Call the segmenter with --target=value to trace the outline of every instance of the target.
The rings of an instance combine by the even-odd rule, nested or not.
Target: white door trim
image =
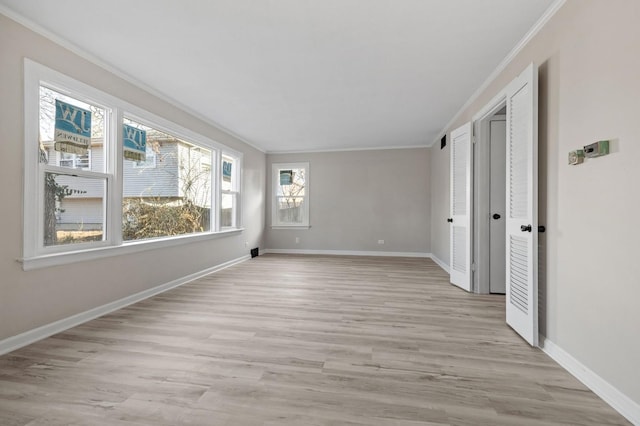
[[[534,278],[532,281],[535,287],[529,289],[528,294],[533,305],[530,312],[533,316],[528,319],[526,324],[522,324],[513,328],[527,328],[525,340],[534,346],[538,345],[539,338],[538,333],[538,306],[537,302],[538,294],[537,275],[538,263],[537,231],[538,225],[537,218],[537,187],[535,187],[536,193],[532,194],[531,201],[536,205],[533,209],[533,216],[530,221],[532,228],[532,240],[531,244],[535,244],[530,251],[533,257],[532,271]],[[534,64],[530,64],[516,79],[501,90],[482,108],[474,115],[472,121],[477,129],[481,130],[484,122],[498,111],[508,100],[508,95],[513,89],[514,82],[525,75],[529,75],[531,79],[533,92],[533,98],[537,103],[537,68]],[[532,137],[535,142],[535,167],[531,167],[531,182],[537,184],[537,105],[532,109],[533,117],[532,130],[533,132]],[[505,243],[507,246],[507,254],[506,263],[509,263],[508,241],[509,237],[508,232]],[[482,141],[484,141],[484,132],[480,131],[478,134]],[[513,327],[508,318],[507,323]],[[509,123],[507,126],[507,134],[509,131]],[[507,291],[509,291],[509,285],[507,282]],[[509,298],[509,294],[507,294],[507,305]],[[509,280],[508,271],[507,272],[507,281]],[[507,194],[507,201],[509,198],[509,194]],[[479,291],[484,291],[480,287]]]

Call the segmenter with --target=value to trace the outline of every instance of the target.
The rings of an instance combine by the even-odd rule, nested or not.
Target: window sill
[[[312,227],[309,225],[273,225],[272,224],[271,229],[276,230],[302,230],[309,229]]]
[[[94,260],[113,256],[122,255],[155,249],[175,246],[185,244],[216,239],[239,234],[243,232],[244,228],[235,228],[212,233],[200,234],[184,236],[179,236],[123,243],[122,245],[114,246],[110,246],[58,253],[41,255],[17,260],[22,263],[22,266],[24,271],[62,265],[90,260]]]

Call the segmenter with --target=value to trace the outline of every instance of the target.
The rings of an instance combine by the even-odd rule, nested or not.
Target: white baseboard
[[[437,257],[431,253],[430,258],[448,274],[450,274],[450,269],[448,265]]]
[[[540,338],[540,348],[561,366],[569,372],[628,420],[635,425],[640,425],[640,405],[620,391],[553,342],[541,335]]]
[[[414,252],[398,252],[376,251],[362,251],[340,250],[315,250],[293,249],[265,249],[262,253],[285,254],[316,255],[354,256],[369,256],[392,257],[403,257],[426,258],[432,257],[430,253]]]
[[[15,336],[10,337],[0,341],[0,355],[2,355],[86,322],[148,298],[192,281],[204,276],[250,259],[249,254],[186,276],[106,304],[28,331]]]

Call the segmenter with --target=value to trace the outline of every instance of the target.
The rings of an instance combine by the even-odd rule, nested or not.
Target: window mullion
[[[235,193],[235,226],[240,228],[243,224],[242,217],[242,201],[240,196],[242,187],[242,178],[243,158],[236,158],[236,169],[234,174],[235,180],[234,178],[235,185],[234,189]]]
[[[222,179],[222,152],[218,149],[214,149],[212,153],[215,157],[212,161],[212,174],[213,184],[211,185],[213,193],[212,196],[212,204],[216,204],[212,208],[212,221],[211,225],[215,231],[213,232],[218,232],[221,230],[222,198],[222,191],[221,187]]]
[[[121,245],[123,241],[122,232],[122,208],[123,186],[123,134],[122,130],[123,120],[123,113],[121,108],[114,108],[110,117],[108,129],[109,152],[107,166],[107,173],[112,176],[110,187],[108,189],[109,194],[108,198],[109,202],[107,208],[108,218],[108,237],[112,245]]]
[[[41,165],[40,168],[47,172],[56,174],[67,175],[77,177],[98,178],[108,179],[111,175],[107,173],[98,172],[79,169],[75,169],[70,167],[65,167],[49,165]]]
[[[46,167],[40,163],[36,169],[37,180],[36,184],[38,189],[37,191],[38,197],[34,200],[37,207],[34,211],[38,213],[35,222],[37,225],[35,230],[31,230],[33,233],[30,238],[34,238],[33,243],[34,254],[43,250],[44,246],[44,205],[45,179]]]

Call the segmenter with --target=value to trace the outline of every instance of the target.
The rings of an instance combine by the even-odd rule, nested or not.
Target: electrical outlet
[[[245,248],[249,246],[249,244],[247,240],[245,243]]]
[[[379,241],[378,239],[378,244],[381,245],[382,245],[386,242],[382,239],[380,239]]]
[[[300,243],[300,237],[295,237],[295,243],[298,244]]]

